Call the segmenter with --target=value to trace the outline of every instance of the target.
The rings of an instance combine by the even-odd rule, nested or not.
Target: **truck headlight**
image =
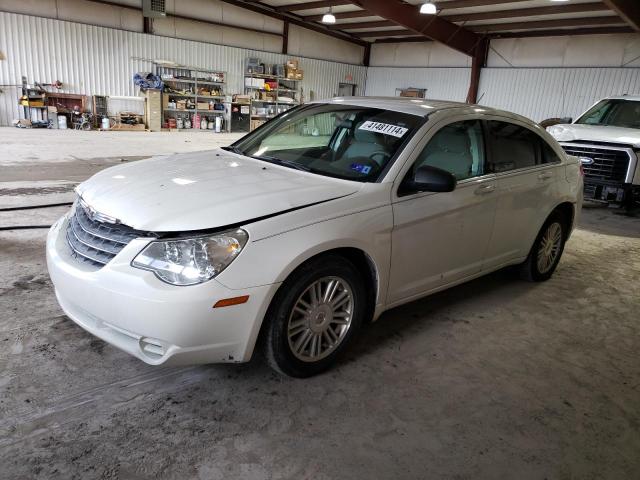
[[[152,242],[133,259],[132,266],[138,268],[153,271],[158,278],[167,283],[182,286],[198,284],[210,280],[221,272],[234,260],[244,247],[248,239],[248,233],[241,229],[208,236]]]

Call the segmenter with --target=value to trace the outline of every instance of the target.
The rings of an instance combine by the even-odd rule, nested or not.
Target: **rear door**
[[[487,169],[495,174],[497,183],[497,206],[494,232],[487,252],[485,268],[494,268],[519,258],[526,257],[538,231],[550,211],[554,208],[558,193],[557,188],[558,168],[560,160],[552,149],[538,134],[523,123],[506,119],[486,120],[486,132],[488,156]]]
[[[392,235],[392,255],[388,303],[396,303],[418,296],[479,272],[481,267],[492,232],[496,203],[494,193],[496,187],[494,175],[486,172],[483,128],[480,119],[469,120],[468,115],[459,120],[453,118],[433,127],[416,149],[417,153],[402,170],[394,187],[393,211],[394,217],[394,227]],[[429,165],[449,171],[457,177],[458,183],[455,191],[438,193],[426,192],[404,194],[398,190],[402,180],[413,175],[420,165]]]

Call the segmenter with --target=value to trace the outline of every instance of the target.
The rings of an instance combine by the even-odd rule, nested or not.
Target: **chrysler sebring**
[[[87,331],[152,365],[248,361],[258,345],[276,371],[303,378],[326,370],[349,345],[368,321],[375,320],[386,310],[510,265],[519,265],[521,276],[530,281],[548,280],[556,268],[581,208],[583,182],[578,158],[568,156],[546,131],[523,117],[483,107],[449,102],[368,97],[342,98],[307,104],[282,114],[225,149],[161,157],[105,169],[79,186],[74,207],[51,227],[47,243],[47,261],[57,298],[67,316]]]

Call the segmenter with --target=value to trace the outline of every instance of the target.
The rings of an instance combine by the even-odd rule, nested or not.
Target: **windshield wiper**
[[[237,147],[232,145],[231,146],[221,147],[224,150],[232,152],[240,155],[244,155],[244,152]]]
[[[310,168],[293,161],[269,156],[252,156],[252,158],[265,161],[271,163],[277,164],[292,168],[298,170],[309,172],[313,170]]]

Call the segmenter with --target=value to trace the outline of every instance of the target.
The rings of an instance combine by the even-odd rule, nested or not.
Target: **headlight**
[[[208,236],[152,242],[141,252],[136,256],[132,263],[133,267],[153,271],[158,278],[170,284],[183,286],[197,284],[210,280],[226,268],[237,256],[245,245],[248,239],[248,234],[242,229]]]

